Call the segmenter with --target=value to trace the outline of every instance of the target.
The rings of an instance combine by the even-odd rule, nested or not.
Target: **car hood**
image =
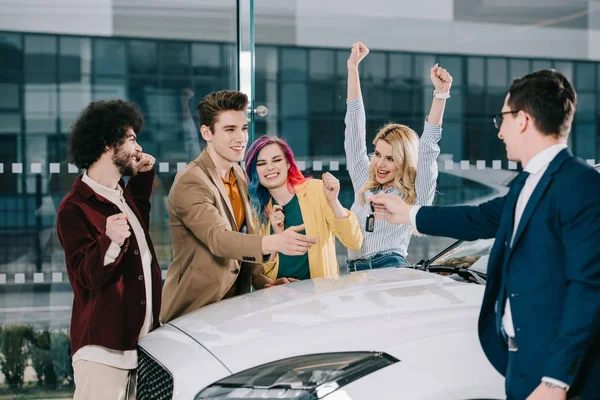
[[[234,373],[275,360],[299,355],[343,351],[380,351],[402,359],[410,345],[431,347],[432,338],[441,336],[454,337],[464,335],[475,337],[477,318],[484,290],[483,286],[457,282],[449,278],[425,272],[402,268],[391,268],[364,272],[357,272],[337,278],[320,278],[256,291],[208,306],[170,322],[174,326],[188,335],[210,352],[230,371]],[[484,353],[473,356],[481,360]]]

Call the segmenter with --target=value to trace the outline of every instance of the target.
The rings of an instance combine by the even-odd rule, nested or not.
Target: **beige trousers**
[[[121,369],[95,362],[83,360],[78,360],[73,364],[75,388],[74,400],[133,400],[132,394],[128,394],[128,387],[134,371]],[[133,387],[130,391],[134,392]]]

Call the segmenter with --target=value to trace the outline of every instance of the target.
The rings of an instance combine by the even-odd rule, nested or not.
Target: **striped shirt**
[[[366,119],[364,105],[361,97],[348,102],[345,120],[345,149],[349,173],[352,181],[355,197],[351,210],[357,215],[363,236],[363,244],[360,250],[348,250],[349,260],[371,257],[379,253],[387,253],[394,252],[406,257],[408,247],[414,228],[410,225],[393,225],[381,220],[376,220],[374,232],[365,232],[365,222],[371,211],[367,201],[363,207],[358,200],[358,193],[369,178],[369,169],[370,161],[367,153],[366,140]],[[419,141],[417,172],[415,184],[416,196],[415,205],[432,205],[435,194],[438,169],[436,159],[440,152],[438,142],[441,138],[442,128],[425,122],[424,131]],[[397,188],[393,186],[380,192],[401,196]],[[365,201],[376,192],[368,191],[363,194]]]

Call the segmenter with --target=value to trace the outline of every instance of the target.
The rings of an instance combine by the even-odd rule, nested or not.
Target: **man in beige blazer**
[[[267,284],[279,284],[288,283],[288,279],[282,278],[274,282],[263,273],[262,262],[275,251],[290,255],[304,255],[312,245],[316,243],[316,238],[298,234],[305,226],[292,227],[280,234],[264,236],[255,233],[245,177],[242,169],[237,163],[242,161],[248,138],[248,125],[246,114],[248,99],[244,93],[236,91],[222,91],[209,94],[198,104],[202,136],[207,142],[207,147],[198,157],[177,174],[168,197],[169,216],[172,233],[173,261],[169,267],[164,285],[160,321],[164,323],[204,306],[238,294],[249,292],[251,287],[261,289]]]

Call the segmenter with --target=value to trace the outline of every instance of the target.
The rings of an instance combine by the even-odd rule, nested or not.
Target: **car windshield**
[[[471,241],[457,242],[432,259],[430,265],[434,265],[469,268],[482,274],[486,274],[489,255],[495,239],[479,239],[481,240]]]

